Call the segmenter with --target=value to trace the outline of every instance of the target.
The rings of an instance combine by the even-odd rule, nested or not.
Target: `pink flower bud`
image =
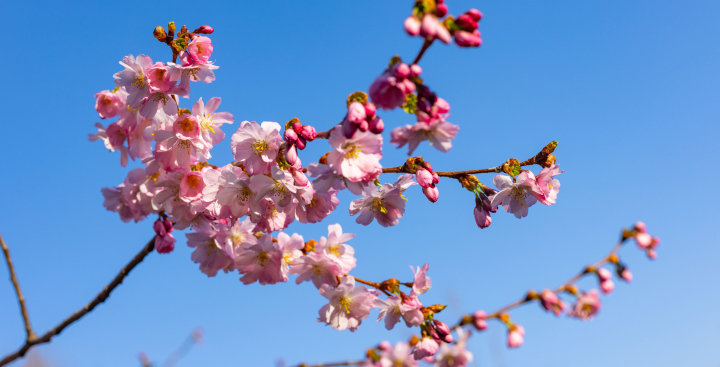
[[[524,340],[524,328],[519,325],[513,325],[508,333],[507,343],[508,347],[513,348],[519,347],[523,344]]]
[[[284,133],[284,137],[285,141],[291,144],[298,140],[298,136],[296,132],[295,134],[295,131],[291,129],[286,129]]]
[[[601,291],[605,294],[608,294],[612,292],[615,286],[613,281],[611,280],[605,280],[600,283],[600,287]]]
[[[291,165],[293,165],[297,162],[298,158],[297,147],[293,144],[288,146],[285,151],[285,158],[287,162]]]
[[[383,341],[379,343],[378,348],[379,349],[382,351],[387,351],[391,349],[392,349],[392,345],[387,341]]]
[[[656,259],[657,255],[656,251],[652,249],[648,249],[647,252],[648,257],[653,260]]]
[[[473,325],[478,331],[482,331],[486,329],[487,329],[487,320],[486,322],[487,315],[485,311],[479,310],[472,314],[473,322],[472,320]]]
[[[633,276],[631,272],[626,268],[620,272],[620,277],[627,282],[631,282],[633,278]]]
[[[416,171],[416,179],[419,185],[423,187],[429,187],[433,185],[433,178],[432,173],[431,173],[427,170],[423,168],[417,168]]]
[[[457,45],[461,47],[478,47],[482,45],[482,41],[480,32],[476,28],[473,32],[465,31],[458,31],[454,32],[454,38]]]
[[[298,137],[298,139],[295,143],[298,149],[303,150],[306,146],[306,141],[304,138],[300,137]]]
[[[447,343],[452,343],[453,339],[452,335],[450,335],[450,330],[446,323],[443,322],[438,320],[433,320],[434,327],[439,337],[439,339]]]
[[[639,248],[646,249],[652,246],[653,239],[649,234],[645,232],[642,232],[637,234],[636,233],[635,240]]]
[[[305,125],[302,129],[302,137],[307,141],[312,141],[316,138],[317,134],[314,128],[315,127],[313,127],[309,125]]]
[[[157,236],[164,236],[168,233],[161,219],[159,219],[154,222],[153,227],[154,230]]]
[[[382,119],[376,116],[373,120],[368,123],[368,128],[371,132],[375,134],[379,134],[383,132],[384,128],[384,123]]]
[[[478,24],[470,15],[466,14],[462,14],[455,19],[455,24],[467,31],[471,31],[476,29],[478,28]]]
[[[172,222],[168,221],[170,220],[166,218],[163,220],[163,224],[165,227],[166,232],[169,233],[173,232],[174,228]]]
[[[342,131],[345,138],[350,139],[353,137],[358,128],[358,125],[349,121],[346,117],[342,123]]]
[[[433,185],[434,186],[428,187],[423,187],[422,190],[425,195],[428,199],[429,201],[433,202],[433,203],[437,201],[439,197],[439,191],[437,187]]]
[[[173,251],[176,240],[173,235],[168,233],[164,236],[157,236],[155,240],[155,249],[158,253],[163,254],[169,253]]]
[[[413,16],[409,16],[404,22],[404,28],[407,33],[412,36],[416,36],[420,33],[420,29],[421,25],[419,20],[415,17]]]
[[[212,34],[214,31],[215,30],[211,27],[207,25],[203,25],[193,31],[193,33],[206,34]]]
[[[635,230],[642,233],[647,233],[646,228],[646,226],[644,222],[637,222],[634,227]]]
[[[438,31],[439,23],[436,17],[431,15],[427,14],[423,17],[420,29],[420,34],[426,37],[435,37]]]
[[[309,180],[306,175],[306,174],[302,172],[302,169],[291,169],[294,179],[295,183],[300,186],[307,186],[309,182]]]
[[[482,14],[479,10],[475,9],[471,9],[466,12],[474,21],[480,21],[482,18]]]
[[[373,103],[369,102],[367,102],[364,106],[366,114],[368,117],[372,117],[375,116],[376,112],[376,107]]]
[[[427,356],[422,359],[422,360],[427,363],[431,363],[431,364],[435,362],[435,357],[433,356]]]
[[[402,62],[397,62],[399,63],[394,64],[391,70],[391,73],[397,78],[402,79],[406,78],[410,76],[410,67],[406,64]]]
[[[356,101],[351,103],[348,107],[347,120],[355,124],[360,125],[364,121],[365,121],[367,116],[365,107],[360,103]]]
[[[438,97],[435,102],[434,106],[437,110],[438,113],[443,114],[447,113],[450,111],[450,107],[448,102],[442,98]]]
[[[303,126],[301,122],[299,121],[295,121],[292,127],[295,132],[297,135],[301,135]]]
[[[419,65],[415,64],[412,64],[410,67],[411,76],[418,76],[422,73],[422,69]]]
[[[439,175],[436,173],[434,172],[432,173],[433,177],[433,183],[435,184],[439,183]]]
[[[446,4],[442,3],[440,4],[438,4],[435,11],[435,15],[439,18],[440,18],[444,17],[447,13],[448,12],[448,8]]]
[[[601,282],[606,281],[611,279],[612,275],[610,271],[608,269],[604,268],[601,268],[597,270],[597,275],[599,279]]]

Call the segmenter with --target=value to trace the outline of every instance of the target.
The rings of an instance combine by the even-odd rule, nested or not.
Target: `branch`
[[[434,40],[434,37],[433,39],[429,41],[427,40],[426,39],[421,49],[416,57],[412,63],[413,64],[418,64],[418,63],[423,56],[426,50],[430,47]]]
[[[120,271],[110,283],[104,287],[92,301],[74,313],[58,325],[41,336],[27,341],[20,349],[0,360],[0,366],[4,366],[15,360],[24,356],[30,348],[35,345],[50,342],[53,337],[61,333],[64,329],[84,316],[109,297],[110,293],[118,286],[122,283],[124,279],[135,266],[137,266],[154,248],[155,237],[154,236],[136,256],[124,267]],[[3,243],[3,248],[6,252],[6,256],[9,263],[9,257],[6,248]]]
[[[14,268],[11,258],[8,246],[5,243],[1,235],[0,238],[0,245],[4,253],[10,274],[10,279],[15,289],[16,294],[23,318],[26,331],[26,342],[30,342],[37,337],[33,330],[31,326],[28,312],[25,303],[25,299],[22,293]]]
[[[363,364],[364,360],[360,361],[352,361],[340,362],[321,364],[308,365],[303,363],[303,364],[298,365],[297,367],[325,367],[346,366],[358,366]]]

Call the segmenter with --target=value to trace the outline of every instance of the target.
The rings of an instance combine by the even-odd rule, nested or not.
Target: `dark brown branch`
[[[433,40],[428,41],[426,39],[421,49],[416,57],[412,63],[413,64],[418,64],[418,63],[423,56],[427,49],[430,47],[434,40],[434,37]]]
[[[135,257],[124,267],[120,271],[110,283],[103,288],[93,300],[67,318],[58,325],[41,336],[28,341],[17,351],[4,357],[0,362],[0,366],[4,366],[15,360],[24,356],[30,348],[36,345],[50,342],[53,337],[61,333],[64,329],[84,316],[94,309],[98,305],[106,300],[114,289],[121,284],[130,271],[140,263],[154,248],[155,237],[153,237]]]
[[[4,253],[10,274],[10,279],[14,287],[23,318],[26,331],[26,342],[30,342],[37,337],[31,326],[28,312],[26,307],[25,300],[18,281],[11,258],[8,246],[5,243],[1,235],[0,237],[0,245]]]
[[[304,363],[297,366],[298,367],[326,367],[347,366],[358,366],[363,364],[364,360],[360,361],[354,361],[338,362],[332,363],[318,364],[310,365],[304,364]]]

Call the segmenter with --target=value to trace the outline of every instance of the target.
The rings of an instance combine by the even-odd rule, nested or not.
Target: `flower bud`
[[[302,128],[303,126],[301,122],[297,119],[293,119],[292,125],[291,125],[293,130],[294,130],[297,135],[301,135],[302,133]]]
[[[207,25],[203,25],[193,31],[193,33],[206,34],[212,34],[214,31],[215,30],[211,27]]]
[[[420,29],[421,25],[419,20],[415,17],[413,16],[409,16],[404,22],[404,28],[407,33],[412,36],[416,36],[420,33]]]
[[[348,107],[347,117],[348,121],[353,123],[359,125],[364,121],[365,121],[367,116],[365,108],[361,103],[355,101],[351,103]]]
[[[481,20],[482,18],[482,14],[479,10],[475,9],[471,9],[466,12],[466,14],[467,14],[476,22]]]
[[[302,129],[302,137],[307,141],[312,141],[316,138],[317,134],[314,128],[315,127],[313,127],[309,125],[305,125]]]
[[[423,187],[429,187],[433,185],[433,178],[432,173],[430,173],[427,169],[423,168],[417,168],[416,171],[416,179],[419,185]]]
[[[293,143],[297,141],[298,137],[294,130],[290,129],[286,129],[284,133],[284,137],[285,141],[289,143]]]
[[[423,187],[422,190],[425,195],[428,199],[430,201],[434,203],[438,200],[439,196],[439,191],[437,187],[433,185],[434,186],[428,187]]]
[[[351,139],[357,130],[358,129],[358,125],[349,121],[346,117],[342,123],[342,130],[343,134],[347,139]]]
[[[376,112],[376,107],[373,103],[369,102],[367,102],[364,106],[366,114],[366,116],[371,117],[375,116]]]
[[[599,268],[596,273],[600,281],[603,282],[611,279],[612,276],[609,270],[605,268]]]
[[[434,107],[436,107],[438,113],[442,114],[447,113],[450,111],[450,107],[448,102],[442,98],[438,97],[437,96],[435,103],[434,102]]]
[[[382,119],[376,116],[373,120],[369,122],[368,127],[368,128],[371,132],[375,134],[379,134],[383,132],[384,128],[384,123]]]
[[[156,235],[161,237],[166,235],[167,231],[161,219],[159,219],[154,222],[153,226],[154,232],[155,230]]]
[[[168,32],[170,36],[173,36],[175,32],[175,23],[173,22],[169,22],[168,25]]]
[[[512,325],[508,333],[507,343],[508,347],[513,348],[519,347],[523,344],[524,340],[524,328],[519,325]]]
[[[466,14],[462,14],[455,19],[455,24],[464,30],[468,31],[472,31],[478,28],[478,24],[470,15]]]
[[[392,345],[387,341],[383,341],[378,345],[378,349],[382,351],[387,351],[391,349],[392,347]]]
[[[415,345],[412,351],[415,360],[419,360],[425,358],[425,357],[434,355],[438,351],[439,347],[438,343],[432,338],[424,337]]]
[[[410,76],[410,69],[408,65],[404,63],[400,62],[398,63],[397,63],[392,67],[391,72],[395,77],[402,79],[404,79]]]
[[[161,42],[165,42],[167,37],[167,35],[163,27],[162,26],[158,26],[154,29],[153,33],[154,37],[159,41]]]
[[[614,282],[611,280],[605,280],[600,283],[600,287],[601,291],[605,294],[607,294],[611,293],[614,288]]]
[[[439,18],[440,18],[444,17],[447,13],[448,11],[448,7],[446,4],[442,3],[440,4],[438,4],[435,11],[435,15]]]
[[[422,69],[419,65],[415,64],[412,64],[410,67],[411,76],[418,76],[422,73]]]
[[[287,162],[291,165],[293,165],[297,162],[298,158],[297,149],[295,145],[294,144],[288,146],[285,151],[285,158]]]
[[[472,323],[475,328],[479,331],[483,331],[483,330],[487,329],[487,320],[486,322],[487,315],[485,311],[479,310],[472,314],[473,319]]]
[[[168,221],[170,220],[166,218],[163,220],[163,224],[167,233],[171,233],[174,230],[172,222]]]
[[[633,278],[633,276],[631,272],[626,268],[624,268],[619,274],[620,277],[627,282],[631,282]]]
[[[303,150],[306,146],[306,141],[304,138],[300,137],[299,136],[297,140],[295,143],[298,149]]]
[[[306,175],[307,174],[303,173],[301,169],[291,169],[296,184],[300,186],[307,186],[309,182],[309,180]]]

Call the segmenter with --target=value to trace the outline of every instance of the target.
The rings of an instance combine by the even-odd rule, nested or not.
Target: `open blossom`
[[[253,121],[243,121],[238,129],[233,135],[231,144],[235,160],[243,163],[249,174],[254,175],[263,174],[267,173],[270,165],[276,159],[281,141],[281,137],[279,132],[281,128],[278,123],[265,121],[260,125]]]
[[[411,265],[410,267],[414,274],[414,279],[413,283],[412,288],[418,295],[422,294],[431,288],[432,282],[431,278],[427,276],[427,272],[429,269],[429,263],[425,263],[422,268],[418,266],[416,271]]]
[[[200,265],[200,270],[209,277],[214,277],[218,271],[233,265],[233,262],[226,252],[221,249],[221,246],[217,239],[218,234],[218,230],[211,226],[199,228],[194,232],[186,233],[188,247],[195,248],[191,256],[192,261]]]
[[[374,367],[418,367],[418,362],[413,357],[411,353],[411,347],[406,342],[399,342],[391,347],[389,345],[381,347],[380,359],[377,364],[371,365]],[[388,343],[386,341],[380,344]]]
[[[297,220],[302,223],[318,223],[328,216],[333,211],[334,211],[339,203],[336,190],[331,190],[321,194],[315,191],[311,200],[308,204],[301,204],[296,208],[295,213]]]
[[[260,238],[256,244],[249,247],[242,251],[235,260],[235,267],[244,275],[239,279],[245,284],[249,284],[257,281],[263,285],[287,281],[287,276],[282,273],[281,268],[284,254],[277,243],[273,242],[271,234],[265,234]]]
[[[328,239],[322,237],[315,247],[315,252],[324,252],[326,256],[334,260],[339,266],[342,272],[347,273],[355,267],[357,261],[354,256],[355,250],[350,246],[345,243],[356,236],[350,233],[343,233],[340,224],[328,225]]]
[[[258,202],[264,198],[269,197],[280,207],[286,207],[291,204],[293,197],[304,204],[310,203],[312,199],[312,190],[306,190],[301,192],[299,187],[294,184],[294,180],[292,174],[273,165],[271,168],[271,176],[261,175],[256,175],[250,178],[250,188],[256,193],[255,202]]]
[[[105,199],[103,205],[107,210],[119,213],[121,220],[128,222],[131,220],[138,222],[145,219],[150,213],[157,213],[156,209],[153,205],[153,200],[156,194],[156,190],[149,186],[145,170],[140,167],[129,172],[122,184],[117,187],[111,188],[103,188],[101,191]]]
[[[399,107],[405,103],[407,95],[415,91],[416,87],[413,81],[408,78],[414,75],[413,71],[410,66],[402,62],[397,62],[374,80],[369,89],[368,93],[372,101],[377,107],[388,110]],[[417,69],[418,73],[422,69]]]
[[[384,184],[381,188],[371,185],[367,186],[363,192],[363,197],[355,200],[351,202],[349,212],[351,216],[360,214],[356,220],[358,224],[369,225],[375,218],[382,227],[394,226],[399,223],[399,219],[403,216],[405,209],[405,200],[402,198],[400,189],[390,184]]]
[[[210,38],[203,36],[199,36],[194,38],[192,42],[188,44],[187,51],[195,63],[202,64],[209,64],[209,57],[211,56],[213,49],[212,42]]]
[[[318,321],[323,322],[337,330],[341,331],[347,329],[355,331],[361,323],[363,319],[368,317],[370,312],[377,297],[374,292],[370,291],[365,286],[355,286],[355,279],[351,276],[345,276],[341,280],[337,287],[333,288],[327,284],[323,284],[319,289],[322,296],[329,300],[329,303],[322,307],[319,311],[319,316]]]
[[[391,144],[397,145],[399,149],[407,143],[409,148],[408,155],[412,155],[413,152],[422,141],[429,140],[433,147],[442,152],[448,152],[452,145],[452,141],[456,136],[459,129],[459,125],[454,125],[444,120],[444,118],[439,118],[428,121],[420,121],[413,125],[407,125],[403,127],[398,127],[392,130],[391,135]]]
[[[214,70],[218,69],[219,67],[210,63],[201,63],[196,61],[187,51],[181,51],[177,57],[181,64],[167,63],[168,65],[178,69],[181,71],[181,76],[179,86],[184,89],[189,90],[189,85],[191,81],[194,82],[200,81],[207,84],[215,80]]]
[[[337,285],[337,277],[344,274],[340,265],[333,259],[329,257],[327,253],[323,252],[311,252],[304,256],[302,256],[294,262],[288,274],[298,274],[295,284],[299,284],[307,280],[311,280],[318,289],[325,284],[331,286]]]
[[[250,187],[250,180],[240,167],[231,166],[226,169],[223,169],[218,179],[218,184],[215,198],[220,204],[229,206],[233,215],[238,218],[247,215],[250,203],[254,201],[255,194]],[[212,195],[209,191],[206,195]]]
[[[540,295],[540,301],[541,305],[545,310],[553,312],[557,317],[561,314],[565,308],[564,302],[558,297],[556,293],[546,289]]]
[[[515,348],[521,346],[524,342],[524,336],[525,332],[524,328],[520,325],[515,324],[510,326],[507,337],[507,345],[511,348]]]
[[[601,304],[597,290],[594,289],[588,292],[584,292],[578,299],[575,305],[569,310],[568,315],[574,317],[579,318],[583,320],[590,320],[596,315],[600,308]]]
[[[374,134],[368,131],[357,131],[352,138],[346,138],[342,132],[342,127],[338,126],[332,130],[329,139],[329,143],[333,149],[327,157],[328,166],[333,169],[336,174],[341,175],[351,181],[356,182],[362,181],[367,182],[371,181],[377,178],[382,171],[382,167],[379,162],[382,157],[382,136],[378,134]]]
[[[425,318],[420,310],[422,306],[417,299],[417,296],[413,294],[413,297],[399,296],[393,296],[383,299],[377,298],[373,306],[379,309],[378,322],[384,318],[386,330],[390,330],[400,321],[400,317],[404,319],[408,327],[415,326],[419,326]]]
[[[308,165],[307,170],[308,176],[317,178],[311,182],[316,193],[325,193],[331,190],[342,190],[348,188],[354,195],[361,195],[362,192],[366,184],[362,182],[353,182],[346,179],[342,175],[336,174],[334,169],[327,165],[319,162],[313,162]]]
[[[231,225],[221,226],[219,229],[217,238],[220,248],[230,257],[233,262],[233,269],[235,261],[239,255],[243,253],[245,249],[254,245],[257,243],[257,238],[254,236],[252,231],[256,224],[253,224],[248,217],[243,220],[237,220]]]
[[[544,204],[551,205],[556,202],[560,186],[560,181],[554,178],[554,177],[564,172],[559,170],[559,165],[552,164],[550,167],[543,168],[536,177],[536,183],[543,197],[542,199],[538,199]]]
[[[173,100],[172,95],[178,95],[184,97],[189,97],[188,92],[183,88],[178,87],[177,83],[182,75],[180,70],[166,65],[160,62],[156,62],[145,70],[151,94],[141,102],[140,113],[145,118],[152,119],[160,108],[167,114],[175,114],[179,110],[175,100]]]
[[[152,65],[152,60],[149,56],[143,55],[139,55],[136,59],[132,54],[124,57],[120,64],[126,69],[114,74],[115,83],[117,87],[124,88],[128,95],[126,104],[133,108],[138,108],[142,100],[151,94],[149,83],[145,70]]]
[[[495,207],[502,205],[506,212],[514,214],[518,219],[527,216],[529,207],[533,205],[539,200],[545,200],[535,181],[535,177],[531,171],[524,171],[519,174],[514,183],[510,176],[504,175],[498,175],[494,177],[493,183],[500,191],[490,198],[491,206]]]
[[[203,140],[210,149],[215,145],[220,143],[225,137],[224,132],[219,128],[224,124],[232,124],[234,121],[234,116],[227,112],[215,112],[221,103],[221,99],[217,97],[213,97],[205,105],[201,97],[193,106],[191,111],[198,119],[200,130],[200,135]]]
[[[129,155],[129,150],[125,145],[126,139],[127,141],[128,130],[116,122],[112,123],[106,128],[100,123],[96,123],[95,126],[98,130],[97,134],[88,134],[89,141],[95,141],[102,139],[106,148],[113,153],[117,149],[121,154],[121,166],[127,166]]]
[[[435,355],[439,348],[439,344],[432,338],[427,337],[423,337],[412,349],[412,354],[417,361],[426,357]]]
[[[281,267],[281,271],[286,282],[287,281],[289,270],[289,266],[294,264],[295,261],[300,258],[303,254],[301,250],[303,249],[305,244],[302,236],[296,233],[290,236],[283,232],[279,232],[277,236],[277,245],[281,252],[282,250]]]
[[[106,90],[96,93],[94,96],[96,100],[95,108],[101,118],[104,119],[111,118],[117,116],[120,110],[124,107],[127,95],[123,90],[117,89],[119,90],[113,92]]]
[[[439,353],[436,357],[433,367],[464,367],[473,361],[473,354],[467,350],[464,343],[459,343],[455,345],[447,344],[442,345]]]

